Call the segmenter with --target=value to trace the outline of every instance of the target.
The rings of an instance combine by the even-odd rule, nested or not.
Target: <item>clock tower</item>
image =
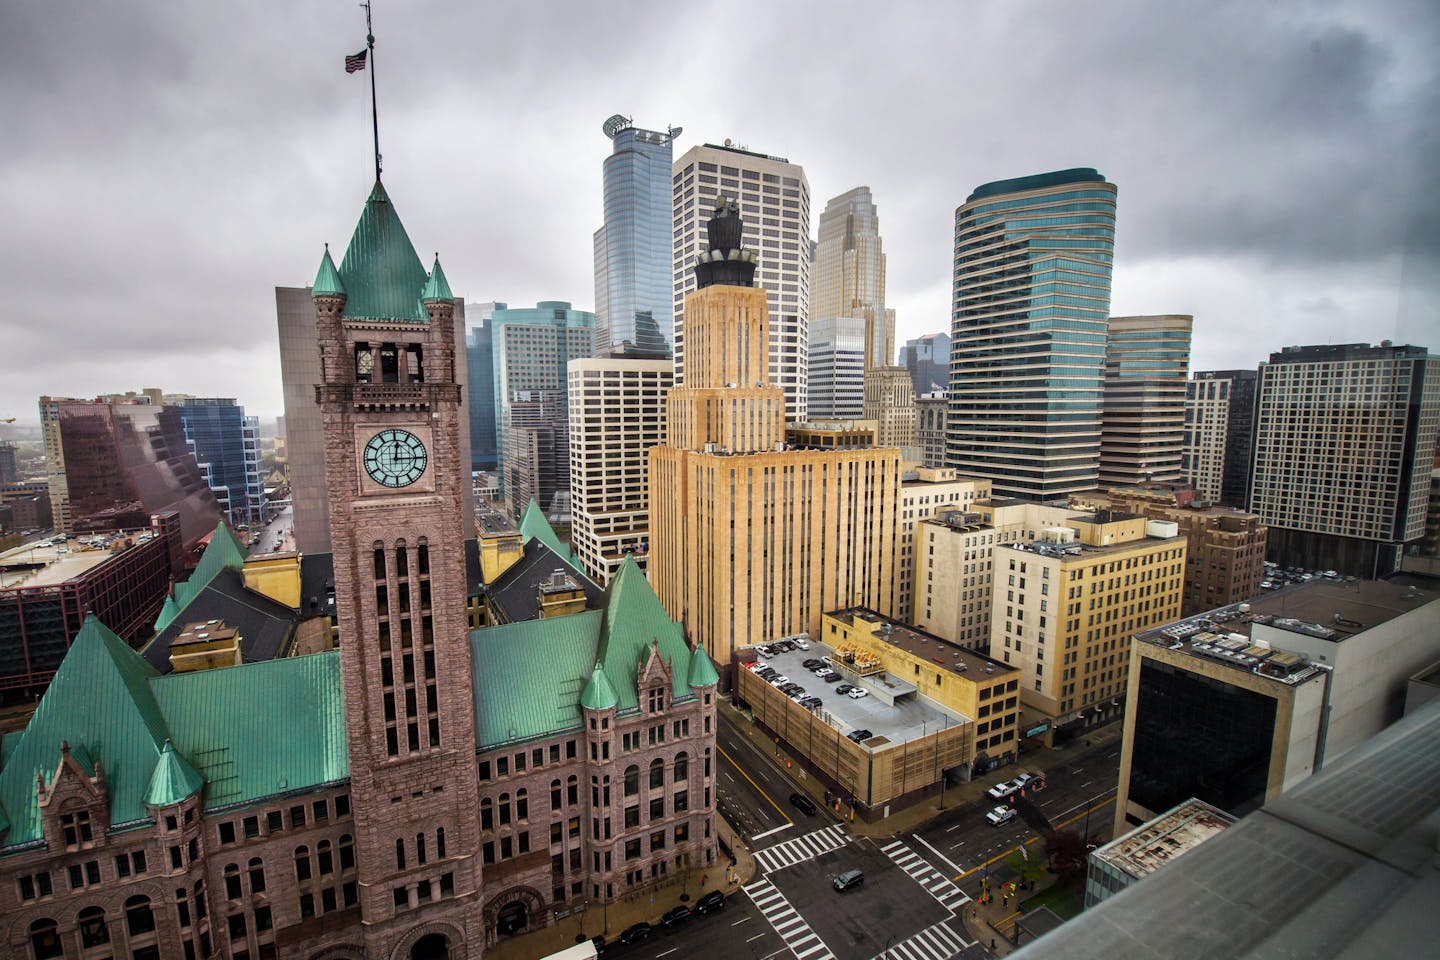
[[[438,258],[427,275],[382,185],[377,180],[338,270],[327,248],[313,288],[321,374],[316,396],[322,412],[343,685],[365,956],[382,960],[479,958],[483,941],[478,831],[476,741],[463,543],[470,528],[463,506],[469,466],[459,463],[464,409],[456,372],[454,302]]]

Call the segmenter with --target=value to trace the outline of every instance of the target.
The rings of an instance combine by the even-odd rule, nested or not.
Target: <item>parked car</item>
[[[617,939],[619,943],[627,945],[642,942],[648,939],[653,929],[649,923],[643,921],[626,928]]]
[[[798,637],[793,639],[793,643],[796,648],[803,651],[807,651],[810,649],[810,645],[807,639]]]
[[[789,641],[779,641],[770,646],[778,652],[790,652],[794,650],[794,644]]]
[[[768,682],[777,687],[781,687],[785,684],[790,682],[790,678],[785,675],[777,673],[775,676],[767,678]]]
[[[789,799],[791,804],[799,810],[809,816],[814,816],[817,812],[817,806],[809,797],[802,793],[795,792],[791,794]]]
[[[857,869],[852,869],[839,874],[833,881],[833,887],[838,892],[843,892],[847,890],[860,885],[863,881],[863,874],[861,870]]]
[[[665,927],[672,927],[682,923],[690,919],[692,915],[692,909],[684,905],[679,905],[664,914],[661,920],[661,925]]]
[[[849,691],[854,689],[854,686],[848,683],[840,683],[835,689],[836,694],[847,694]]]
[[[700,897],[695,906],[696,912],[705,915],[723,910],[726,901],[724,893],[716,889]]]
[[[987,791],[987,795],[993,799],[998,800],[1003,800],[1010,796],[1016,789],[1010,781],[1003,781],[993,786]]]
[[[821,706],[823,702],[819,697],[813,696],[807,696],[802,698],[798,701],[801,706],[810,709]]]
[[[860,687],[855,687],[846,694],[852,699],[860,699],[868,696],[868,690]]]
[[[827,683],[835,683],[841,679],[841,675],[833,670],[828,670],[823,673],[819,674],[819,677]]]
[[[1012,807],[1002,805],[995,808],[986,814],[986,820],[993,826],[998,826],[1006,823],[1018,815],[1016,810]]]
[[[775,656],[776,652],[773,648],[767,645],[760,645],[756,650],[758,656],[768,659]]]
[[[859,729],[851,732],[846,736],[856,743],[860,743],[873,736],[873,733],[867,729]]]
[[[805,659],[802,665],[804,668],[812,671],[826,666],[823,661],[815,658]]]
[[[796,698],[804,694],[805,690],[802,686],[796,683],[789,683],[780,688],[782,692],[791,697]]]
[[[831,672],[829,667],[822,664],[822,665],[811,670],[812,674],[818,677],[822,677],[827,673]]]
[[[1022,771],[1011,783],[1012,792],[1017,792],[1023,790],[1043,790],[1047,784],[1043,775],[1033,775]]]

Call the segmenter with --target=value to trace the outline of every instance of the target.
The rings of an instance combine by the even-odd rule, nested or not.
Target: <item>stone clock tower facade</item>
[[[475,712],[466,607],[464,486],[468,467],[459,461],[466,412],[456,374],[454,301],[437,258],[428,276],[380,182],[376,183],[338,270],[327,249],[313,288],[322,375],[316,398],[322,410],[347,735],[365,956],[379,960],[479,958],[484,941],[478,832]]]

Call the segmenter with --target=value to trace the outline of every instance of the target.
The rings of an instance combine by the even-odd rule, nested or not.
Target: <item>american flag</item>
[[[347,75],[364,69],[366,62],[368,48],[362,50],[355,54],[346,56],[345,59],[345,68]]]

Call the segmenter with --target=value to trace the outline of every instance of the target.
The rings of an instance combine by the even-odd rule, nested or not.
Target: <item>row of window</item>
[[[328,823],[331,815],[330,800],[318,799],[308,805],[303,803],[288,807],[288,824],[285,810],[277,808],[261,814],[246,816],[237,821],[233,820],[220,822],[217,826],[218,841],[222,845],[234,844],[240,840],[262,839],[287,829],[301,829],[307,825],[307,821],[316,824]],[[334,816],[338,819],[350,816],[350,799],[348,794],[340,794],[333,798]]]

